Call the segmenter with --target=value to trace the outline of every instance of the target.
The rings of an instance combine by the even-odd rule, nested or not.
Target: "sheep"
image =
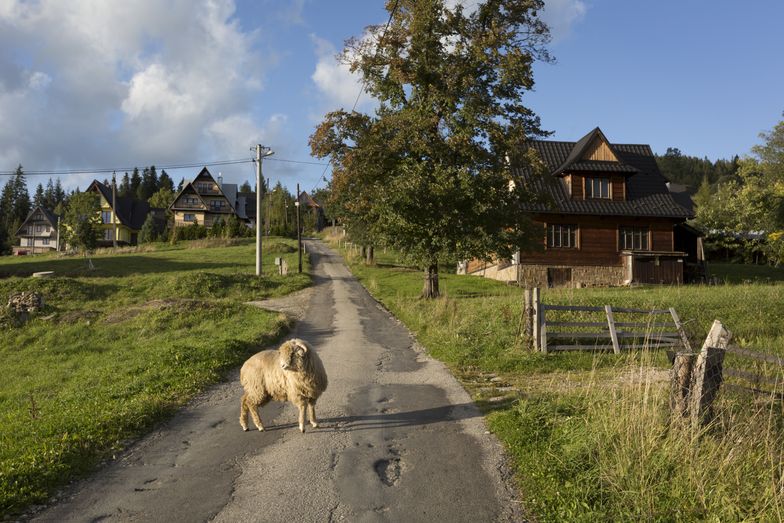
[[[326,373],[320,358],[308,343],[301,339],[292,339],[283,343],[278,350],[266,350],[258,353],[248,359],[243,365],[240,372],[240,381],[244,389],[241,401],[240,424],[244,431],[248,431],[247,416],[249,412],[259,432],[265,430],[258,413],[258,409],[270,401],[290,401],[299,408],[299,430],[304,433],[305,429],[305,413],[306,407],[310,423],[316,429],[318,425],[315,414],[315,405],[317,400],[327,387],[328,381]]]

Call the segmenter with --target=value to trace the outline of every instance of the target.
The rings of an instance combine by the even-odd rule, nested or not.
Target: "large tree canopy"
[[[533,166],[533,158],[519,152],[526,138],[544,136],[538,117],[522,103],[523,94],[533,86],[532,64],[536,60],[551,60],[545,48],[550,34],[537,15],[544,5],[540,0],[490,0],[468,11],[459,6],[449,10],[443,0],[389,0],[390,21],[387,27],[368,27],[365,37],[348,40],[342,58],[364,77],[366,89],[378,102],[374,115],[343,111],[328,113],[311,138],[311,148],[316,157],[330,156],[333,163],[331,190],[335,211],[351,231],[398,248],[403,254],[426,270],[425,297],[437,296],[437,263],[469,258],[507,257],[530,241],[530,222],[523,205],[533,197],[522,183],[510,184],[509,160]]]

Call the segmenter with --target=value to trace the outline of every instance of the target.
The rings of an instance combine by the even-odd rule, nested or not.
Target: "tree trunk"
[[[374,247],[371,245],[366,248],[366,265],[373,265],[374,263]]]
[[[428,266],[425,270],[424,285],[422,295],[421,297],[427,299],[437,298],[440,296],[439,289],[438,268],[436,264]]]
[[[366,255],[366,249],[365,245],[362,245],[360,248],[360,255],[363,259]]]

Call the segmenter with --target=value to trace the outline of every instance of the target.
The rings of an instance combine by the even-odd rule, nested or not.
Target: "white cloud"
[[[235,158],[246,153],[244,144],[214,138],[221,135],[254,139],[260,131],[247,115],[263,86],[263,71],[267,65],[253,49],[257,34],[242,29],[236,19],[234,0],[168,0],[163,9],[160,1],[107,2],[103,0],[42,0],[30,3],[19,0],[0,0],[0,50],[0,102],[0,169],[11,169],[19,162],[29,169],[68,167],[174,163],[205,158]]]
[[[352,73],[348,64],[344,63],[337,57],[338,51],[330,42],[314,35],[310,35],[316,47],[317,62],[315,70],[311,77],[318,90],[323,97],[328,111],[341,107],[347,110],[351,110],[363,86],[360,72]],[[365,108],[372,103],[372,98],[363,91],[359,98],[358,108]],[[366,34],[365,39],[369,38]]]
[[[550,27],[551,34],[553,42],[557,42],[567,37],[571,31],[572,27],[583,19],[587,10],[587,6],[583,0],[545,0],[545,7],[543,11],[540,15],[541,19]]]

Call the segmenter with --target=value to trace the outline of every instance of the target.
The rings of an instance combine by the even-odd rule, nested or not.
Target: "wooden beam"
[[[605,305],[605,312],[606,312],[610,335],[611,336],[614,353],[619,354],[620,350],[618,339],[618,334],[616,331],[612,307],[609,305]]]

